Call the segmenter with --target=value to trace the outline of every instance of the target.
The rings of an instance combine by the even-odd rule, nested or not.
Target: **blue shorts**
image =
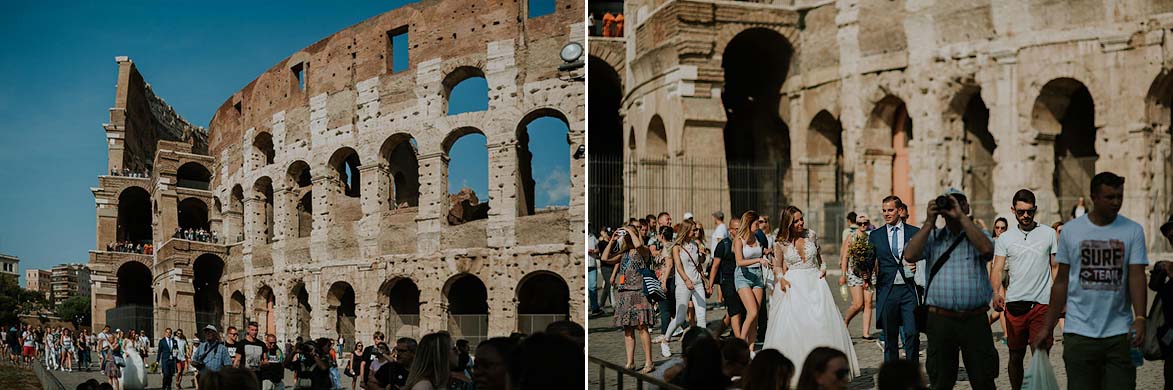
[[[737,289],[750,288],[764,289],[764,281],[761,268],[759,267],[737,267],[734,274],[734,284]]]

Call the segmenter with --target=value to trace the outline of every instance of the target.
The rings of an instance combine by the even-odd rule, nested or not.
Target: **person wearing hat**
[[[999,368],[999,355],[995,348],[987,314],[993,295],[986,264],[993,259],[994,247],[992,240],[969,218],[970,206],[964,193],[953,187],[926,205],[927,215],[923,227],[910,238],[902,256],[905,262],[913,263],[923,258],[930,269],[926,284],[927,324],[923,324],[928,338],[926,365],[932,389],[954,388],[959,366],[958,351],[963,357],[970,384],[974,390],[995,389]],[[945,228],[936,228],[937,216],[944,216]],[[905,323],[905,333],[916,337],[914,327]]]
[[[1050,305],[1043,331],[1031,336],[1031,345],[1038,349],[1050,350],[1055,325],[1060,314],[1065,312],[1063,358],[1071,389],[1130,389],[1136,387],[1136,368],[1131,361],[1129,348],[1141,346],[1145,337],[1147,292],[1145,288],[1145,270],[1148,264],[1144,231],[1141,225],[1119,214],[1124,198],[1124,178],[1110,172],[1102,172],[1092,177],[1090,189],[1091,210],[1085,215],[1066,223],[1059,237],[1056,259],[1059,266],[1050,294]]]
[[[197,376],[209,372],[217,372],[223,367],[232,366],[232,357],[229,353],[227,348],[220,339],[218,331],[216,327],[209,324],[203,328],[203,332],[204,339],[194,353],[191,362],[192,366],[198,370]]]
[[[1173,317],[1173,278],[1169,277],[1173,274],[1173,262],[1167,261],[1158,261],[1154,266],[1150,274],[1149,288],[1155,292],[1162,301],[1163,314],[1166,321]],[[1164,377],[1166,385],[1173,385],[1173,361],[1167,353],[1163,356],[1164,364]],[[1166,222],[1160,226],[1160,231],[1163,237],[1173,246],[1173,213]],[[1157,340],[1165,340],[1168,332],[1173,332],[1173,328],[1165,327],[1162,334],[1162,328],[1158,328],[1158,334],[1154,335]],[[1167,352],[1170,345],[1163,345]]]

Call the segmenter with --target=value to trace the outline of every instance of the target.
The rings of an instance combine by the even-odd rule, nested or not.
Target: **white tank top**
[[[689,242],[680,247],[680,251],[679,255],[684,272],[693,283],[698,283],[703,279],[697,268],[698,262],[700,261],[697,244]],[[684,281],[680,278],[676,278],[679,286],[684,286]]]
[[[758,259],[762,257],[762,253],[763,251],[761,245],[752,246],[748,244],[745,240],[741,240],[743,244],[742,249],[743,258],[746,260]],[[762,266],[759,264],[755,264],[747,267],[748,268],[759,268]]]

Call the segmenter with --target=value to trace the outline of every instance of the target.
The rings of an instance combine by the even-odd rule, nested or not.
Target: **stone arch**
[[[272,288],[266,284],[262,284],[258,289],[252,305],[253,309],[250,318],[258,323],[261,334],[272,333],[276,334],[275,311],[276,306],[275,301],[276,297]]]
[[[543,183],[543,189],[549,192],[561,193],[561,189],[551,186],[564,186],[566,189],[564,201],[557,201],[550,196],[546,197],[546,207],[556,203],[560,206],[569,204],[571,182],[570,181],[570,156],[573,152],[570,147],[569,134],[569,122],[565,114],[557,109],[548,107],[542,107],[534,110],[522,117],[517,129],[518,171],[519,189],[518,214],[522,216],[534,214],[537,202],[535,190],[535,182],[532,163],[535,152],[542,154],[552,154],[551,158],[545,159],[555,165],[564,159],[566,161],[564,182]],[[531,131],[552,131],[561,134],[560,138],[566,141],[566,149],[559,151],[556,147],[551,150],[537,150],[530,147]],[[551,175],[558,175],[558,172],[552,172]],[[549,146],[560,146],[560,144],[554,144]]]
[[[161,293],[159,299],[157,306],[161,309],[170,309],[172,305],[171,302],[171,297],[168,289],[164,288]]]
[[[613,72],[617,73],[624,68],[624,64],[625,54],[615,49],[608,45],[596,44],[590,44],[589,60],[593,62],[588,67],[588,74],[597,66],[606,65]],[[595,83],[597,79],[592,76],[588,75],[588,79]],[[595,65],[594,61],[598,61],[599,65]],[[594,101],[593,97],[591,100]]]
[[[274,207],[275,201],[273,183],[272,179],[267,176],[263,176],[254,181],[252,198],[257,201],[258,209],[253,211],[256,213],[253,217],[255,219],[258,238],[263,238],[264,242],[271,242],[275,234],[275,228]]]
[[[472,159],[472,156],[462,155],[454,155],[453,148],[458,141],[471,137],[468,142],[474,142],[474,148],[479,150],[480,142],[487,142],[487,139],[482,131],[476,128],[466,126],[454,130],[448,134],[442,144],[443,150],[449,161],[444,168],[443,179],[440,184],[449,195],[449,204],[442,209],[447,211],[453,202],[467,203],[461,199],[452,199],[455,194],[451,185],[453,183],[451,161],[455,160]],[[463,208],[467,215],[463,215],[463,223],[488,217],[487,207],[481,206],[473,206],[470,201]],[[487,144],[485,144],[486,158],[483,162],[477,161],[468,163],[473,166],[484,167],[484,176],[487,182],[489,173],[488,168],[489,162],[487,158]],[[488,204],[488,194],[476,193],[478,204]],[[482,174],[478,172],[474,174]]]
[[[1097,129],[1095,115],[1095,102],[1087,86],[1080,81],[1072,78],[1058,78],[1047,82],[1040,90],[1032,110],[1032,126],[1039,134],[1043,151],[1053,139],[1054,165],[1052,185],[1056,196],[1058,216],[1065,220],[1071,217],[1070,211],[1087,192],[1091,177],[1095,174],[1098,155],[1095,145]]]
[[[115,307],[108,310],[106,315],[107,323],[111,328],[134,329],[153,329],[154,324],[153,279],[152,273],[148,266],[138,261],[127,261],[120,265],[115,273],[117,281]]]
[[[870,171],[865,174],[873,180],[871,187],[880,197],[890,194],[898,196],[908,207],[911,220],[916,220],[917,203],[911,178],[910,150],[909,146],[914,135],[913,123],[905,103],[900,97],[888,95],[876,103],[869,118],[862,138],[865,164]]]
[[[417,338],[421,336],[420,329],[420,290],[414,281],[408,277],[396,277],[384,282],[379,290],[381,313],[385,313],[384,327],[388,341],[401,337],[410,337]]]
[[[327,164],[335,171],[335,177],[341,184],[342,193],[347,197],[356,198],[362,195],[360,186],[361,182],[360,173],[361,162],[359,158],[359,154],[352,148],[348,147],[341,147],[333,153]]]
[[[260,131],[254,138],[252,144],[254,155],[253,167],[256,169],[274,163],[275,155],[273,139],[272,134],[266,131]]]
[[[301,337],[305,340],[309,340],[311,335],[311,320],[313,313],[313,308],[310,302],[308,290],[304,281],[298,280],[292,283],[288,294],[290,303],[289,329],[292,330],[290,338]]]
[[[487,78],[482,68],[473,66],[459,66],[447,73],[442,81],[443,93],[444,110],[447,115],[453,115],[465,112],[478,111],[484,111],[481,109],[471,109],[478,108],[483,104],[485,110],[489,108],[489,91]],[[469,96],[469,104],[471,108],[469,111],[459,110],[454,110],[451,104],[452,95],[455,90],[465,82],[474,79],[483,79],[486,86],[482,95],[478,89],[475,94]],[[469,94],[473,93],[470,89]]]
[[[148,243],[152,241],[152,207],[151,196],[147,190],[137,186],[130,186],[121,190],[118,197],[117,237],[118,241],[129,241],[137,243]]]
[[[325,302],[327,306],[327,325],[336,333],[327,335],[332,338],[339,337],[344,337],[348,344],[353,344],[355,335],[356,305],[356,297],[355,290],[349,282],[343,281],[338,281],[333,283],[327,291]]]
[[[177,187],[198,189],[208,191],[212,177],[210,170],[199,162],[192,161],[184,164],[179,167],[176,172],[177,183],[176,184]]]
[[[235,290],[230,296],[227,307],[228,320],[225,326],[236,326],[240,330],[244,330],[248,320],[245,311],[246,299],[244,295],[240,290]]]
[[[591,124],[587,142],[589,171],[593,173],[588,176],[588,202],[590,206],[588,220],[592,226],[618,226],[623,218],[623,197],[624,133],[621,112],[621,104],[623,96],[623,85],[616,66],[599,56],[591,55],[588,59],[588,86],[591,103],[587,108]],[[636,147],[633,134],[628,146],[632,148]],[[595,51],[596,44],[590,47]]]
[[[798,184],[808,190],[804,203],[808,221],[813,221],[821,236],[833,236],[841,230],[842,226],[840,214],[849,193],[844,167],[845,163],[843,141],[843,131],[841,122],[828,110],[820,110],[814,115],[809,124],[805,138],[806,159],[801,160],[801,170],[806,182]]]
[[[666,127],[661,116],[655,113],[649,121],[646,134],[643,151],[643,159],[646,162],[666,162],[670,155],[668,146],[669,144]]]
[[[286,188],[290,189],[291,198],[294,202],[294,207],[289,208],[292,233],[292,237],[310,237],[313,226],[313,183],[309,164],[301,160],[297,160],[290,164],[286,176]]]
[[[379,154],[384,162],[388,164],[388,172],[391,189],[388,193],[390,208],[395,209],[401,206],[408,207],[418,207],[420,194],[418,151],[418,144],[412,135],[406,133],[397,133],[387,138],[381,147]]]
[[[994,199],[994,188],[993,177],[997,163],[994,157],[994,153],[997,146],[995,138],[989,129],[990,112],[981,95],[981,89],[974,85],[961,90],[951,101],[949,109],[949,117],[960,117],[961,133],[963,144],[961,163],[962,175],[962,188],[968,196],[972,216],[985,220],[991,226],[997,215]]]
[[[224,302],[220,290],[220,285],[224,272],[224,261],[218,256],[211,254],[205,254],[196,258],[192,264],[194,294],[193,298],[197,327],[201,329],[205,326],[211,324],[223,329]]]
[[[544,330],[549,323],[568,319],[570,314],[570,290],[564,279],[558,274],[547,271],[536,271],[523,276],[517,286],[515,299],[517,303],[518,331],[522,333],[529,334]]]
[[[719,49],[722,54],[723,85],[721,97],[726,116],[724,136],[732,216],[753,208],[766,215],[776,215],[786,203],[784,184],[789,173],[791,160],[789,126],[781,116],[782,102],[782,86],[788,76],[795,52],[793,41],[777,30],[764,27],[754,27],[740,31]],[[768,169],[755,169],[757,164]]]
[[[179,201],[177,207],[178,226],[182,229],[202,229],[209,230],[208,205],[202,200],[195,197],[189,197]]]
[[[1146,118],[1153,130],[1154,135],[1153,150],[1153,159],[1154,174],[1153,186],[1157,187],[1157,194],[1156,199],[1166,199],[1166,204],[1157,204],[1155,210],[1159,216],[1169,215],[1173,210],[1173,75],[1170,70],[1164,69],[1154,80],[1146,96]],[[1159,237],[1154,237],[1153,240],[1160,241]]]
[[[488,331],[488,315],[489,311],[487,291],[485,284],[475,275],[467,273],[461,273],[449,278],[442,290],[448,314],[448,330],[454,337],[467,339],[474,344],[486,338]]]

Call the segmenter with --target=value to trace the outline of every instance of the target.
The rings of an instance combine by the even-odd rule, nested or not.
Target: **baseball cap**
[[[694,215],[690,212],[685,212],[684,215],[684,220],[688,220],[693,219]]]
[[[965,193],[958,189],[954,187],[951,187],[945,191],[942,195],[958,195],[965,198],[968,198]]]
[[[213,325],[209,324],[202,329],[205,330],[210,330],[213,332],[218,332],[217,328]]]

